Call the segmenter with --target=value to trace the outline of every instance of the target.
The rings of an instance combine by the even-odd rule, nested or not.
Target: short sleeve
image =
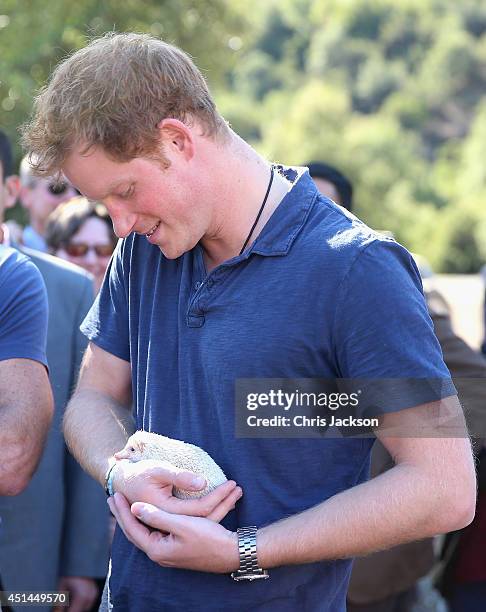
[[[82,332],[88,339],[104,350],[126,361],[130,361],[128,306],[128,273],[127,268],[129,263],[124,261],[125,241],[119,242],[111,260],[100,291],[80,328]]]
[[[48,315],[48,305],[46,289],[40,272],[32,262],[18,252],[12,250],[6,257],[4,253],[0,256],[0,360],[23,358],[38,361],[47,366],[46,350]]]
[[[338,369],[342,378],[349,379],[373,380],[371,387],[383,397],[380,403],[385,411],[397,410],[444,398],[456,393],[442,355],[427,308],[418,271],[412,257],[401,245],[390,239],[377,239],[366,246],[357,256],[345,277],[337,294],[333,334],[334,347]]]

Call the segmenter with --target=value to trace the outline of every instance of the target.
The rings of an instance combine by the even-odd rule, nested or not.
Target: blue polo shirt
[[[175,260],[168,260],[141,235],[131,235],[119,243],[101,291],[81,329],[99,347],[131,363],[136,427],[199,445],[211,455],[229,477],[241,485],[245,494],[222,524],[231,530],[248,525],[262,526],[300,512],[367,479],[372,439],[244,439],[235,437],[234,396],[236,378],[443,378],[446,382],[440,394],[425,390],[417,397],[417,389],[390,411],[455,393],[422,296],[421,282],[410,254],[393,240],[381,237],[331,201],[319,195],[306,169],[281,169],[293,185],[249,250],[206,273],[200,245]],[[130,543],[117,528],[112,551],[111,596],[115,611],[248,611],[343,610],[352,561],[341,560],[272,569],[270,580],[236,584],[229,576],[160,567]]]
[[[15,250],[0,245],[0,360],[6,360],[20,358],[38,361],[47,366],[46,348],[48,308],[46,290],[41,274],[33,263],[26,257]]]

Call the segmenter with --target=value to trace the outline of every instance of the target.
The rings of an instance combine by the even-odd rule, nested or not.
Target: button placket
[[[193,285],[194,292],[191,298],[187,313],[187,323],[189,327],[203,327],[205,320],[205,314],[207,310],[209,302],[211,289],[228,275],[229,271],[226,266],[221,266],[221,268],[213,270],[203,281],[196,281]]]

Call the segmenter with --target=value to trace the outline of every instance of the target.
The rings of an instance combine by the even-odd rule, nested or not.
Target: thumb
[[[168,462],[163,462],[164,465],[158,468],[157,473],[161,478],[163,480],[167,481],[168,476],[170,479],[170,483],[174,486],[181,489],[188,490],[198,491],[205,488],[207,483],[204,477],[193,472],[181,469]]]
[[[164,532],[176,534],[180,532],[184,526],[186,518],[186,516],[168,513],[149,503],[136,502],[131,505],[131,513],[148,526]]]

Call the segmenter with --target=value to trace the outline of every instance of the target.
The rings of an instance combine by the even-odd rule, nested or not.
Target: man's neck
[[[233,143],[220,159],[220,164],[216,159],[213,186],[215,202],[214,213],[210,229],[201,241],[204,251],[204,260],[208,271],[225,261],[238,255],[248,235],[260,209],[269,184],[271,169],[271,165],[236,135]],[[290,187],[289,182],[276,171],[274,176],[264,209],[248,243],[247,248],[254,242]]]

